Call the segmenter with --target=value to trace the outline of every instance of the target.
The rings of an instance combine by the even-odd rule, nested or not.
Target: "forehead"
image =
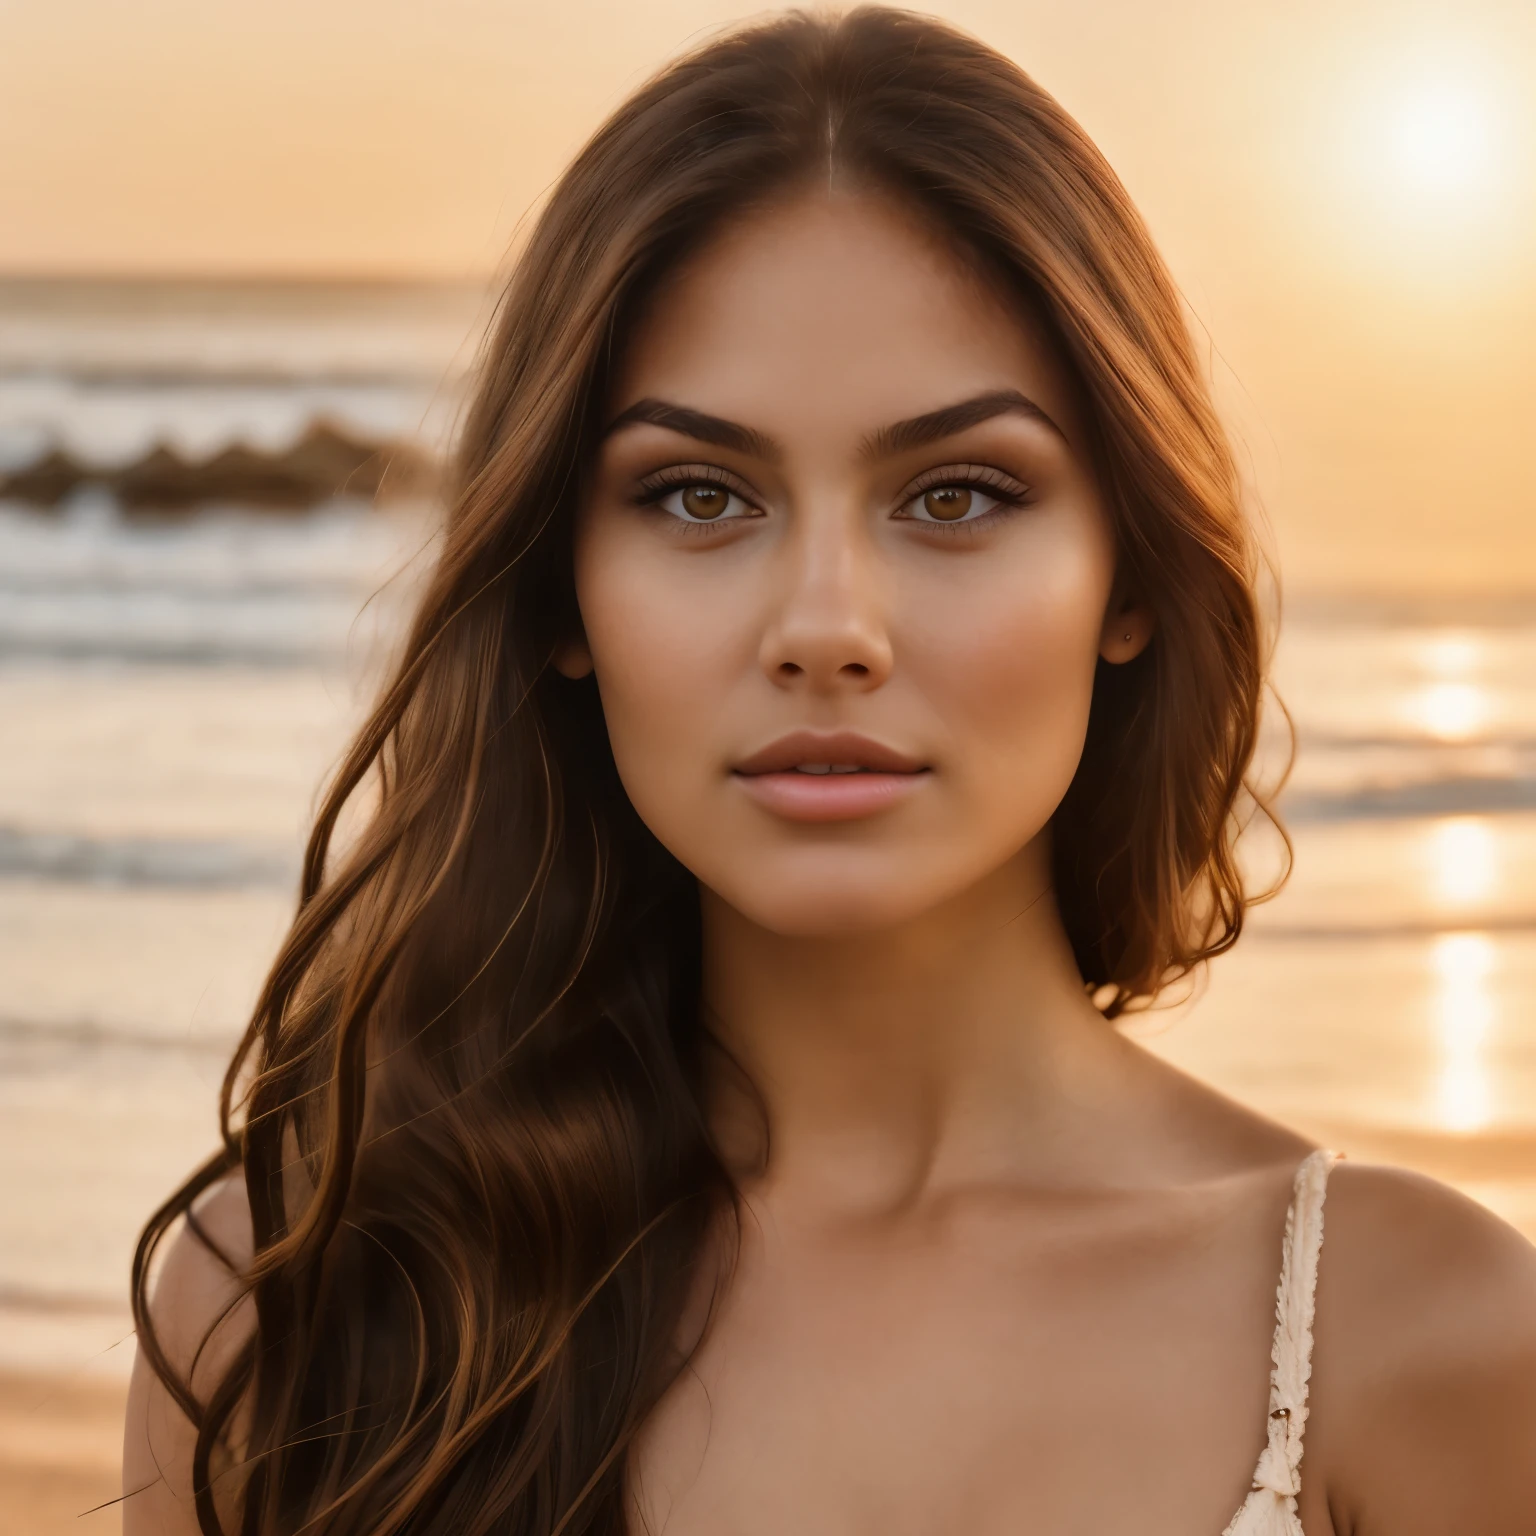
[[[1009,294],[901,205],[877,193],[819,189],[762,207],[738,219],[662,281],[629,341],[611,403],[615,412],[646,396],[713,411],[765,431],[787,443],[871,430],[994,389],[1016,388],[1035,400],[1076,439],[1072,379],[1045,327],[1022,300]]]

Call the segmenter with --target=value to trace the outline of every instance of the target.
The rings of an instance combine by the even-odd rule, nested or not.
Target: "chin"
[[[787,860],[782,868],[770,856],[736,878],[701,878],[719,898],[754,925],[785,937],[808,938],[842,936],[889,931],[920,919],[973,882],[953,870],[925,870],[916,862],[845,858],[838,860]]]

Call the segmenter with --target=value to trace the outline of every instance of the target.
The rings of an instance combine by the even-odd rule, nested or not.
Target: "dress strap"
[[[1339,1154],[1319,1148],[1302,1161],[1295,1176],[1293,1197],[1287,1216],[1282,1269],[1277,1296],[1277,1322],[1273,1340],[1268,1441],[1254,1475],[1253,1495],[1268,1491],[1292,1513],[1300,1486],[1299,1473],[1308,1408],[1308,1389],[1311,1370],[1316,1279],[1323,1236],[1323,1212],[1328,1175]]]

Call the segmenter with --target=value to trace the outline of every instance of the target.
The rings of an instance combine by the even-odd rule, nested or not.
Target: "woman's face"
[[[1109,614],[1115,552],[1068,375],[1041,329],[889,200],[850,192],[814,192],[754,213],[677,272],[654,300],[628,351],[576,535],[576,588],[585,636],[558,658],[568,676],[594,668],[617,766],[633,805],[656,836],[708,889],[749,919],[779,933],[815,934],[890,926],[922,915],[1018,858],[1040,860],[1038,839],[1072,778],[1083,744],[1097,657],[1126,661],[1147,641],[1146,617],[1134,609]]]

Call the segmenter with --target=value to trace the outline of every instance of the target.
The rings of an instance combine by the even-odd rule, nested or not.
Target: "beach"
[[[119,1529],[121,1426],[127,1383],[116,1381],[73,1380],[55,1373],[33,1375],[4,1373],[0,1383],[0,1536],[31,1536],[58,1531],[103,1532]]]
[[[465,344],[481,301],[427,290],[343,294],[232,288],[156,308],[108,287],[54,294],[52,311],[0,284],[0,470],[16,477],[55,454],[77,477],[47,505],[11,493],[0,506],[0,1181],[0,1536],[116,1528],[113,1509],[77,1518],[115,1496],[120,1405],[133,1351],[125,1288],[134,1238],[150,1210],[215,1146],[217,1090],[229,1052],[292,910],[300,851],[319,786],[367,704],[433,542],[430,507],[405,495],[380,507],[343,486],[307,505],[265,509],[231,498],[158,509],[125,500],[135,467],[169,443],[193,472],[236,444],[275,463],[326,422],[365,452],[438,452],[451,427]],[[1126,1024],[1146,1046],[1245,1102],[1355,1157],[1398,1163],[1449,1181],[1536,1239],[1536,678],[1536,602],[1288,592],[1274,678],[1297,727],[1297,764],[1279,806],[1295,840],[1293,878],[1185,999]],[[1247,843],[1254,871],[1273,867],[1277,847],[1259,825]],[[1285,751],[1278,710],[1271,708],[1264,752],[1271,772]]]

